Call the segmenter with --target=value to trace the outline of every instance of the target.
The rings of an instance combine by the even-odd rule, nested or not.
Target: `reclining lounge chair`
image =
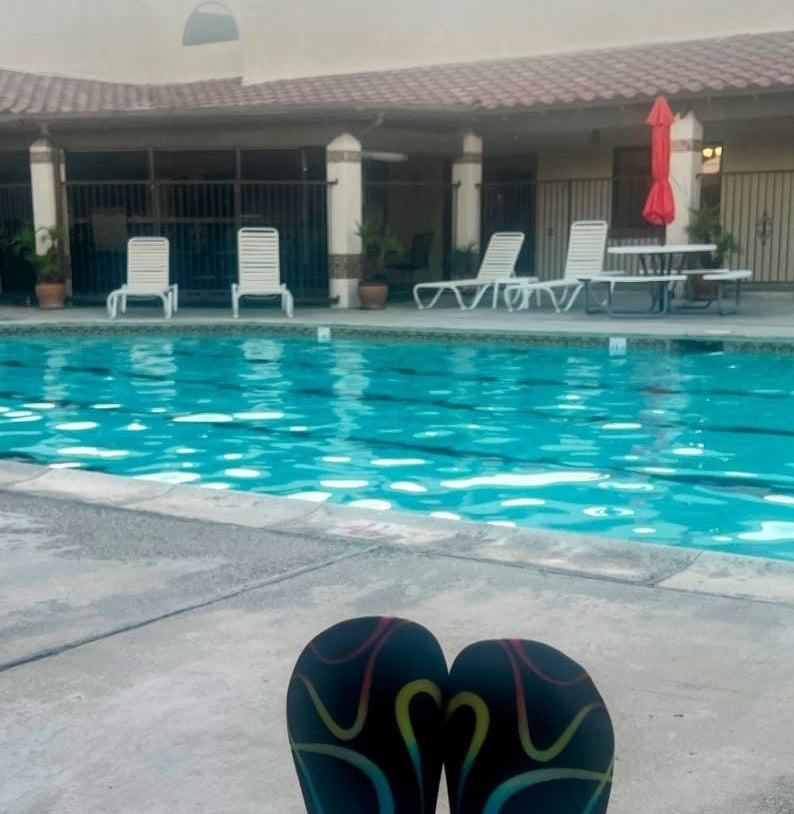
[[[522,232],[496,232],[491,237],[475,278],[421,283],[416,284],[413,289],[413,297],[419,309],[433,308],[445,291],[454,295],[460,308],[464,310],[475,308],[489,289],[493,289],[492,306],[496,307],[499,285],[508,282],[514,278],[516,262],[525,238]],[[430,300],[423,303],[420,294],[425,291],[433,293]],[[465,304],[462,296],[465,291],[473,294],[469,305]]]
[[[508,282],[504,288],[505,303],[510,310],[528,308],[532,295],[536,295],[539,305],[541,293],[547,293],[556,312],[569,311],[584,286],[583,278],[602,274],[608,227],[606,221],[574,221],[570,229],[568,247],[565,266],[561,277],[536,281],[525,279]]]
[[[178,309],[178,286],[169,282],[169,240],[164,237],[135,237],[128,240],[127,247],[127,280],[125,284],[109,293],[106,302],[108,313],[111,319],[115,318],[120,310],[125,314],[128,298],[149,299],[159,298],[162,302],[165,318],[170,318]]]
[[[239,302],[242,297],[271,298],[278,297],[281,301],[281,307],[288,317],[292,317],[294,301],[291,293],[281,279],[280,272],[279,233],[275,228],[265,227],[248,227],[238,230],[238,282],[232,283],[231,290],[232,309],[234,318],[239,317]]]

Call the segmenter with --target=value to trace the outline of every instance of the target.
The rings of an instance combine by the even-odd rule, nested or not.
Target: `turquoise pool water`
[[[530,347],[249,337],[146,335],[94,337],[0,338],[0,456],[66,468],[83,468],[140,478],[467,519],[794,560],[794,375],[791,356],[641,351],[611,357],[605,349]]]

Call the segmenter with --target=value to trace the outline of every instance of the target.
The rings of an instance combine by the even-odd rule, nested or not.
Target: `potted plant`
[[[23,227],[12,238],[10,242],[13,251],[29,263],[35,271],[35,291],[40,308],[62,308],[66,299],[66,280],[67,276],[62,251],[62,243],[64,236],[64,228],[57,226],[51,227]]]
[[[380,229],[367,219],[363,219],[357,226],[357,233],[362,243],[361,257],[362,267],[362,276],[358,285],[359,298],[362,308],[371,309],[384,307],[388,296],[388,284],[384,270],[385,263],[388,257],[402,252],[402,246],[399,240],[386,229]]]
[[[712,243],[717,247],[710,253],[702,253],[699,257],[700,268],[713,269],[724,268],[727,259],[734,253],[739,251],[739,246],[731,233],[724,231],[721,221],[718,207],[714,206],[697,209],[690,209],[690,220],[687,226],[687,233],[691,241],[695,243]],[[690,275],[690,283],[692,291],[696,298],[710,298],[713,294],[713,286],[703,280],[702,275]]]

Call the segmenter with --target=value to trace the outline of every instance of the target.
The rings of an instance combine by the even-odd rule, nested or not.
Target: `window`
[[[614,151],[613,175],[612,214],[611,230],[614,237],[621,233],[630,235],[654,229],[641,215],[651,184],[651,151],[649,146],[644,147],[619,148]]]
[[[130,181],[147,180],[149,176],[148,152],[142,151],[70,152],[66,152],[66,176],[71,181]]]
[[[17,151],[15,152],[0,152],[0,183],[30,183],[30,163],[29,154],[25,151]]]
[[[222,4],[214,2],[208,2],[197,7],[187,20],[183,33],[182,44],[188,46],[233,41],[239,40],[238,28],[234,18]]]
[[[701,186],[701,208],[708,209],[719,209],[721,196],[721,176],[723,148],[722,144],[708,143],[703,146],[700,176]]]
[[[154,152],[154,160],[155,178],[164,180],[177,181],[209,181],[234,180],[236,176],[236,158],[234,150],[199,150],[171,151],[163,150]]]

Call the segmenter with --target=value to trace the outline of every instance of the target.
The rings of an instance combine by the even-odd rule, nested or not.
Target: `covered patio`
[[[406,252],[393,263],[410,263],[410,246],[419,235],[431,237],[423,262],[408,275],[391,274],[396,290],[422,279],[446,279],[458,274],[462,255],[481,247],[494,230],[521,230],[528,236],[517,266],[518,273],[554,277],[563,259],[568,228],[575,219],[604,219],[610,223],[610,245],[658,241],[663,234],[642,219],[642,205],[651,182],[650,139],[645,120],[654,96],[665,93],[673,110],[671,178],[677,214],[665,231],[668,242],[685,242],[692,210],[715,206],[725,232],[733,235],[739,248],[730,261],[734,268],[752,268],[754,286],[768,290],[793,288],[794,173],[789,150],[794,136],[794,90],[787,70],[790,34],[777,32],[677,43],[569,52],[512,59],[242,84],[239,78],[170,85],[135,85],[0,71],[4,107],[0,111],[0,228],[7,237],[22,225],[49,225],[52,217],[67,226],[73,299],[76,303],[96,301],[119,283],[124,236],[167,233],[174,247],[174,272],[187,299],[217,301],[234,275],[233,235],[243,225],[275,225],[283,230],[285,274],[299,301],[357,308],[356,285],[362,271],[357,225],[365,217],[398,238]],[[30,277],[6,248],[0,259],[2,297],[23,303],[30,294]]]

